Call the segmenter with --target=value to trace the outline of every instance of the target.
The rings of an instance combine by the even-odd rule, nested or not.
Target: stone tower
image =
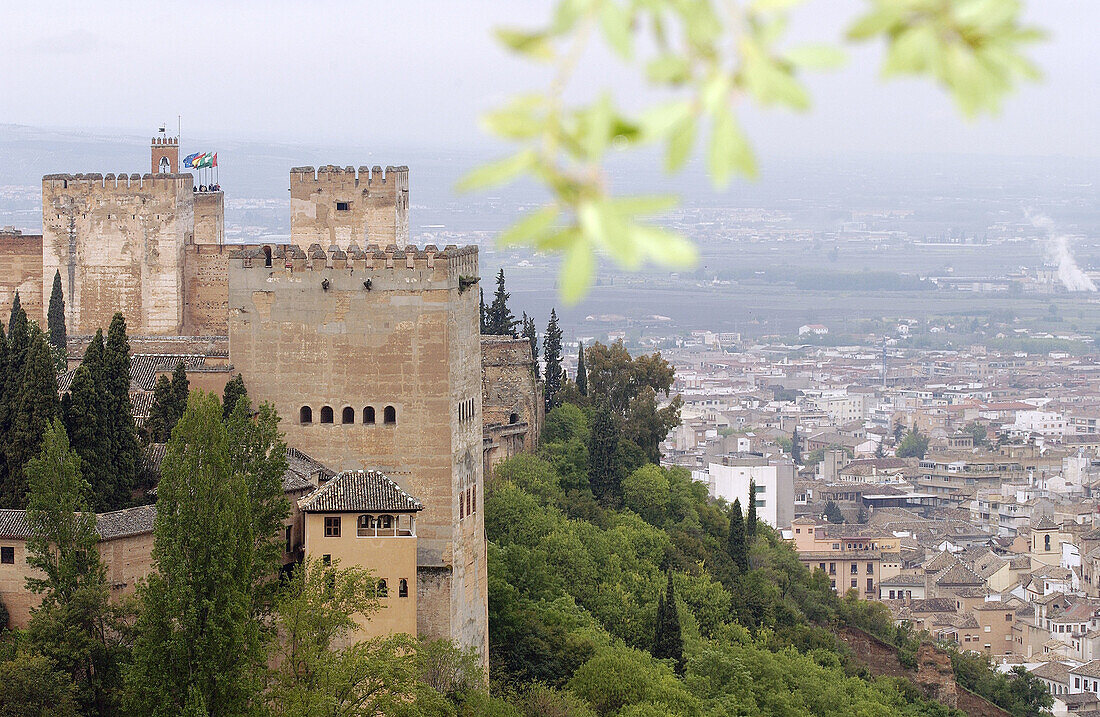
[[[179,172],[179,150],[178,137],[171,137],[161,136],[152,138],[151,147],[151,174],[175,174]]]
[[[370,246],[363,252],[353,241],[347,248],[325,251],[317,244],[304,251],[297,244],[244,250],[229,260],[229,335],[231,360],[255,401],[270,401],[278,411],[289,443],[336,470],[371,469],[383,471],[426,506],[418,519],[417,626],[421,635],[450,638],[487,656],[487,565],[483,515],[482,402],[478,296],[473,280],[478,274],[478,248]]]
[[[54,272],[60,271],[66,302],[66,322],[70,335],[94,333],[97,328],[106,328],[116,310],[125,314],[131,334],[179,334],[183,325],[185,305],[183,273],[185,246],[193,240],[194,224],[193,181],[191,175],[169,174],[106,174],[55,174],[43,176],[42,191],[43,230],[42,247],[42,276],[52,280],[43,282],[43,306],[48,306]]]
[[[335,245],[346,251],[352,242],[362,246],[369,244],[405,246],[408,242],[408,221],[409,187],[407,166],[387,167],[384,174],[381,167],[360,167],[357,174],[353,167],[342,168],[329,165],[316,170],[312,167],[292,168],[290,178],[292,240],[304,249],[315,242],[326,248]]]

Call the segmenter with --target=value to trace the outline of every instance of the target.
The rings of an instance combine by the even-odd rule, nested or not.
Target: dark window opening
[[[307,424],[312,423],[313,419],[311,407],[307,406],[302,406],[300,409],[300,424]]]
[[[518,423],[519,418],[517,414],[513,412],[513,413],[510,414],[509,419],[509,424],[514,424]]]
[[[325,537],[339,537],[341,533],[341,518],[338,516],[330,516],[324,518],[324,533]]]
[[[378,580],[377,587],[377,594],[379,598],[384,598],[388,597],[388,587],[386,579],[383,578]]]
[[[336,204],[337,211],[348,211],[350,207],[349,206],[349,202],[339,202],[339,200]]]
[[[0,547],[0,563],[7,564],[14,564],[14,547],[10,546],[6,546],[4,547]]]
[[[331,554],[324,554],[322,557],[322,562],[323,566],[331,566]]]
[[[376,421],[375,415],[375,411],[374,407],[368,406],[363,409],[363,424],[374,424]]]
[[[396,409],[392,406],[386,406],[384,410],[384,424],[396,424]]]
[[[328,406],[324,406],[321,408],[320,419],[321,424],[332,424],[334,421],[334,416],[332,407]]]
[[[285,531],[285,552],[290,553],[292,550],[292,526],[286,526]]]
[[[350,407],[345,407],[342,411],[342,424],[350,424],[354,423],[355,415],[354,409]]]
[[[403,578],[399,580],[399,597],[404,598],[408,597],[408,580]]]
[[[390,515],[382,515],[379,519],[379,528],[384,529],[393,529],[393,517]]]
[[[269,246],[263,247],[263,251],[265,259],[265,267],[272,267],[272,252]]]

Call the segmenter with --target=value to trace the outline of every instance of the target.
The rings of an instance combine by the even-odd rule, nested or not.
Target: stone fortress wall
[[[381,167],[342,168],[330,165],[318,168],[302,167],[292,168],[290,175],[291,212],[291,234],[293,242],[303,247],[316,243],[326,248],[334,245],[346,251],[353,242],[361,246],[372,243],[382,246],[393,244],[404,246],[408,243],[408,217],[409,199],[408,166],[387,166],[384,174]]]

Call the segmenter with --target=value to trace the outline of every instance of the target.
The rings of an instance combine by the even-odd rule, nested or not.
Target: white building
[[[1042,436],[1059,442],[1063,441],[1066,434],[1067,423],[1065,417],[1059,413],[1036,410],[1022,410],[1016,412],[1014,424],[1010,428],[1011,432],[1024,433],[1037,433]]]
[[[829,331],[826,326],[819,324],[809,324],[800,326],[798,332],[799,336],[811,333],[815,335],[827,335]]]
[[[863,421],[866,417],[866,395],[860,394],[834,393],[836,394],[825,394],[807,399],[808,402],[818,409],[825,412],[834,423],[845,423],[853,421]]]
[[[789,526],[794,517],[794,486],[795,466],[788,460],[770,460],[761,456],[729,456],[721,458],[722,463],[709,463],[707,470],[693,471],[693,479],[707,484],[711,496],[724,499],[730,503],[739,498],[744,511],[747,507],[750,480],[756,484],[756,506],[758,518],[776,528],[784,528]]]

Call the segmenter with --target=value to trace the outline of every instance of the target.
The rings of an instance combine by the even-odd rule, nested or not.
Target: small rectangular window
[[[286,526],[285,531],[285,552],[290,553],[292,550],[292,526]]]
[[[9,546],[0,547],[0,563],[7,564],[14,564],[15,561],[14,556],[14,547]]]
[[[336,207],[337,211],[349,211],[349,202],[337,202]]]
[[[324,518],[324,533],[325,537],[340,537],[340,522],[341,520],[339,516],[329,516]]]
[[[329,554],[324,554],[322,557],[322,564],[325,566],[330,566],[331,564],[331,555]]]

